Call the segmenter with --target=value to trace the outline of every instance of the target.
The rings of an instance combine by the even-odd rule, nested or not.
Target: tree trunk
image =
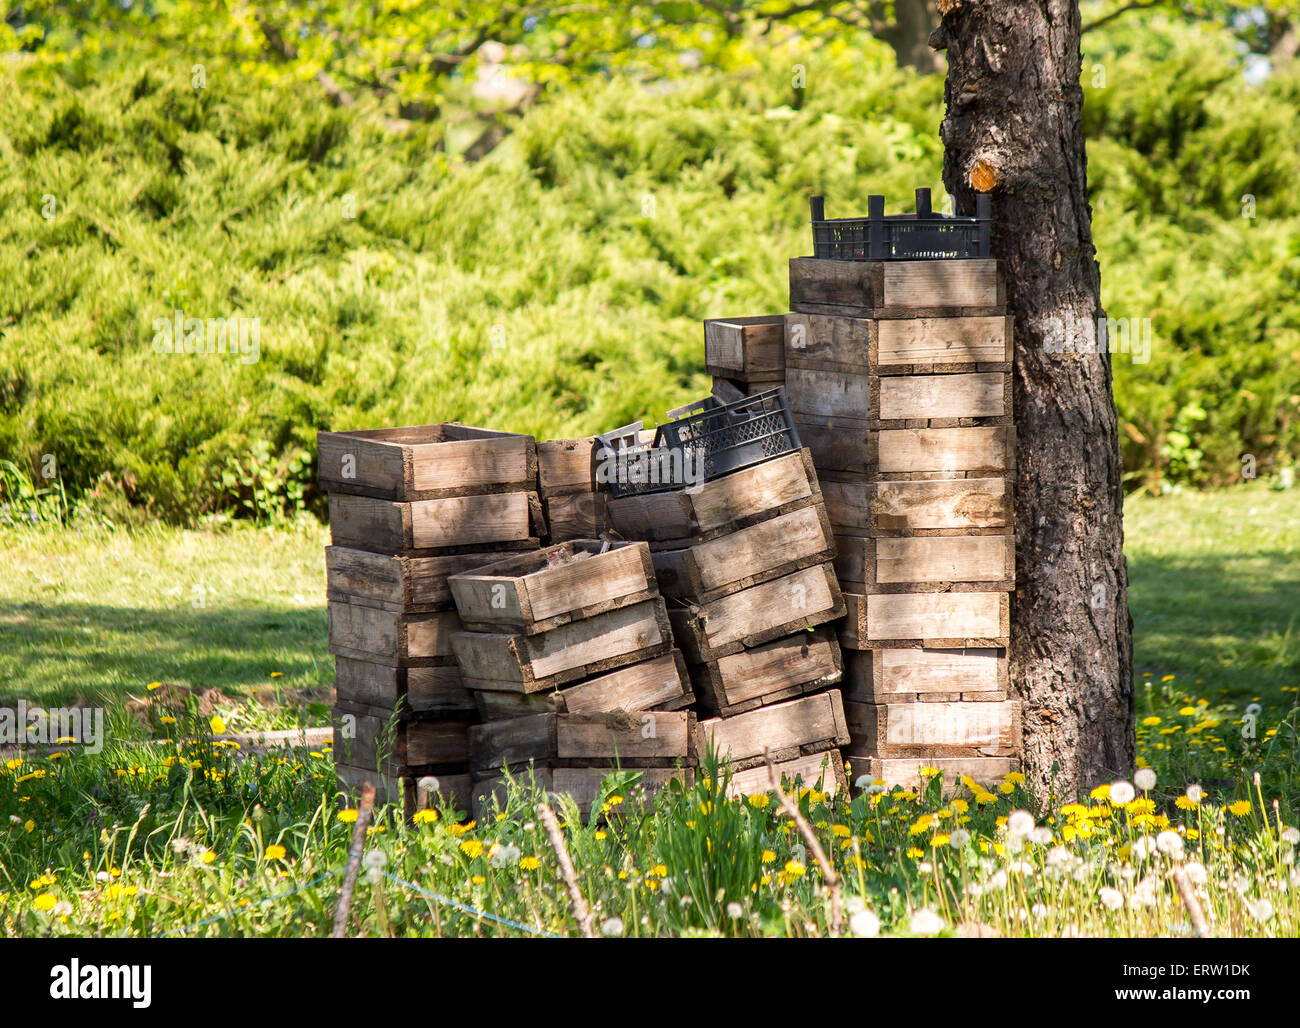
[[[1012,603],[1011,679],[1024,704],[1024,758],[1026,774],[1040,797],[1073,798],[1093,785],[1133,772],[1135,752],[1131,626],[1123,549],[1121,467],[1109,355],[1104,333],[1089,347],[1087,327],[1101,320],[1100,278],[1091,231],[1082,118],[1080,15],[1076,0],[939,0],[944,19],[931,44],[947,52],[944,180],[962,212],[973,212],[975,190],[991,192],[993,203],[992,253],[1005,264],[1008,302],[1015,328],[1014,406],[1017,428],[1016,540],[1018,585]]]
[[[893,0],[891,18],[886,18],[886,4],[873,2],[870,11],[877,27],[873,27],[873,33],[894,49],[899,67],[910,67],[923,74],[933,74],[943,70],[943,59],[929,46],[928,39],[931,31],[938,18],[935,0]]]

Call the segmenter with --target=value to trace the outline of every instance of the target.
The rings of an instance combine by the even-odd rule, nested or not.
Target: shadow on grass
[[[1134,620],[1135,660],[1138,672],[1150,671],[1157,679],[1166,674],[1177,674],[1179,685],[1200,696],[1221,690],[1230,698],[1250,697],[1300,684],[1300,570],[1293,553],[1258,553],[1201,558],[1164,557],[1141,553],[1129,554],[1130,606]]]
[[[19,699],[48,704],[93,697],[112,698],[143,694],[148,683],[158,681],[197,688],[218,688],[233,695],[264,688],[319,688],[333,682],[333,662],[327,651],[327,619],[324,607],[181,606],[173,609],[137,608],[58,602],[54,603],[0,603],[0,704]]]

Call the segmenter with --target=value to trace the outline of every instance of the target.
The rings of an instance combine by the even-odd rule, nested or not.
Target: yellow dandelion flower
[[[209,722],[211,730],[215,735],[224,734],[226,730],[226,724],[223,718],[218,715],[213,715]]]
[[[753,807],[757,809],[764,809],[770,804],[770,797],[765,794],[760,794],[756,793],[747,797],[747,802]]]
[[[1098,786],[1092,789],[1089,794],[1090,798],[1094,800],[1105,801],[1109,800],[1110,784],[1106,783]]]
[[[51,910],[56,905],[57,899],[55,895],[47,892],[39,895],[34,899],[33,904],[34,908],[43,912]]]
[[[156,681],[146,684],[146,691],[154,691],[161,687],[161,682]]]
[[[761,862],[765,864],[774,862],[777,856],[775,852],[770,850],[764,850],[761,855]]]
[[[790,860],[785,864],[783,869],[785,873],[791,877],[796,878],[802,876],[806,870],[805,865],[798,861]]]
[[[267,847],[265,855],[268,860],[281,860],[285,858],[287,854],[286,848],[282,845],[274,844]]]
[[[919,769],[919,775],[925,778],[929,778],[937,776],[941,773],[939,769],[932,766],[924,766]]]
[[[520,867],[526,870],[536,870],[540,865],[540,860],[534,856],[527,856],[520,859]]]
[[[1226,808],[1233,814],[1238,817],[1243,817],[1250,813],[1252,807],[1250,802],[1246,800],[1241,800],[1233,803]]]
[[[436,822],[439,816],[436,810],[426,808],[418,811],[413,816],[413,822],[417,824],[430,824]]]
[[[1141,725],[1148,727],[1153,727],[1161,723],[1162,719],[1158,716],[1148,716],[1142,720]]]
[[[339,811],[337,815],[337,820],[343,823],[355,823],[358,816],[358,810],[354,808],[350,808]]]
[[[468,839],[460,842],[460,850],[472,859],[482,855],[484,848],[482,841],[474,839]]]
[[[916,847],[910,847],[906,852],[906,856],[913,859],[918,859],[926,854],[924,851]]]

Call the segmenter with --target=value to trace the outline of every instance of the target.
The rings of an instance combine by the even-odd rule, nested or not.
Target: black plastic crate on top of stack
[[[916,784],[920,765],[938,766],[950,785],[963,775],[988,783],[1015,767],[1020,741],[1019,706],[1008,691],[1009,593],[1014,587],[1013,507],[1015,447],[1011,376],[1013,345],[1001,270],[987,250],[988,203],[984,197],[973,219],[931,215],[928,190],[917,190],[917,215],[883,218],[883,198],[871,197],[869,218],[826,222],[813,198],[814,257],[790,261],[790,313],[786,319],[786,392],[802,437],[812,451],[837,539],[836,567],[849,609],[840,635],[845,657],[845,707],[853,740],[847,750],[854,773],[896,784]]]
[[[480,719],[472,695],[464,688],[450,639],[460,626],[447,578],[517,553],[537,550],[545,530],[537,490],[537,450],[533,438],[450,423],[388,429],[318,433],[319,481],[329,498],[332,545],[326,549],[329,647],[336,660],[335,759],[342,790],[353,790],[366,780],[375,783],[384,799],[414,805],[416,780],[432,774],[448,801],[463,808],[470,804],[469,727]]]
[[[669,453],[686,451],[672,461],[660,452],[654,457],[699,474],[692,481],[625,487],[608,503],[612,528],[622,536],[648,542],[661,592],[667,597],[674,636],[687,659],[702,719],[696,729],[695,753],[702,758],[710,745],[736,769],[733,792],[766,791],[765,752],[782,776],[833,790],[845,787],[844,772],[837,746],[849,741],[837,684],[843,674],[839,645],[829,624],[845,613],[833,567],[833,536],[809,453],[802,449],[779,390],[759,404],[700,403],[669,413],[686,416],[659,428],[655,442]]]
[[[532,779],[546,791],[570,794],[583,812],[589,811],[603,778],[615,767],[638,769],[645,791],[652,793],[672,777],[689,780],[694,763],[692,694],[681,654],[677,652],[646,544],[575,539],[452,577],[449,583],[463,627],[450,640],[462,671],[462,682],[476,701],[483,722],[469,730],[475,816],[481,816],[494,797],[503,796],[505,775]]]

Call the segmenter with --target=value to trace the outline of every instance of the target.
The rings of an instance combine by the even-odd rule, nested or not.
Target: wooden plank
[[[655,573],[663,595],[705,602],[831,559],[836,551],[831,527],[823,504],[816,503],[723,536],[679,550],[660,550],[653,554]]]
[[[998,262],[993,259],[964,259],[956,260],[883,261],[881,306],[913,309],[943,306],[966,307],[996,307],[1005,303],[1005,291]]]
[[[331,537],[334,545],[380,553],[428,556],[446,552],[469,552],[487,549],[519,549],[535,547],[534,539],[544,527],[540,504],[534,492],[509,492],[403,502],[333,492],[329,498]]]
[[[1012,361],[1014,345],[1012,319],[1008,314],[974,317],[895,319],[878,321],[877,343],[874,361],[877,368],[899,365],[911,367],[919,371],[936,364],[1006,363]]]
[[[1018,755],[1021,739],[1020,706],[1016,700],[988,702],[937,702],[866,704],[848,701],[843,706],[853,740],[849,748],[854,753],[881,757],[980,756],[1012,757]]]
[[[1013,427],[998,426],[968,428],[883,430],[874,436],[878,441],[878,468],[879,473],[960,471],[969,472],[993,472],[1015,470],[1015,437]]]
[[[594,492],[596,488],[594,476],[594,449],[596,442],[594,435],[583,438],[541,441],[537,442],[538,475],[539,479],[538,491],[543,500],[550,500],[561,496]]]
[[[918,771],[923,767],[935,767],[942,775],[944,796],[966,791],[961,779],[967,778],[989,789],[1001,781],[1006,774],[1018,769],[1018,759],[1005,757],[940,757],[889,759],[848,754],[845,758],[851,769],[850,776],[857,789],[859,781],[865,784],[878,781],[887,789],[898,787],[914,790],[922,788],[929,779],[921,776]]]
[[[835,566],[842,588],[855,593],[962,591],[1009,591],[1014,588],[1014,538],[1009,534],[970,536],[930,536],[874,539],[850,536],[837,536]]]
[[[524,789],[533,784],[545,792],[572,797],[583,818],[590,815],[606,778],[613,769],[595,768],[536,767],[532,771],[515,776]],[[653,797],[671,780],[679,780],[689,786],[694,780],[691,769],[646,768],[636,770],[639,782],[625,793],[644,793],[646,809],[653,809]],[[473,811],[476,818],[484,820],[505,807],[507,785],[502,777],[493,776],[479,779],[473,783]],[[625,796],[625,803],[630,803],[630,797]]]
[[[882,262],[823,260],[808,258],[792,258],[789,263],[789,297],[792,305],[803,303],[842,305],[869,308],[882,307],[884,294]]]
[[[590,713],[632,710],[678,710],[693,704],[694,696],[681,652],[675,649],[659,657],[623,667],[551,693],[524,694],[511,690],[513,683],[502,683],[502,689],[487,688],[497,683],[472,679],[472,693],[484,718],[493,718],[551,711],[561,713]]]
[[[1012,415],[1010,375],[997,373],[974,373],[970,374],[910,375],[879,378],[879,419],[884,420],[927,418],[968,418],[1003,417]]]
[[[327,603],[329,631],[329,652],[335,655],[399,667],[433,666],[452,656],[451,636],[463,627],[455,611],[404,614],[355,602],[332,600]]]
[[[441,713],[470,715],[476,708],[473,693],[463,687],[459,666],[453,662],[430,667],[402,668],[344,657],[336,657],[335,691],[339,702],[369,706],[403,712],[406,716]]]
[[[543,501],[550,542],[554,543],[582,539],[596,539],[607,533],[611,527],[607,509],[607,496],[603,493],[573,493],[554,497]]]
[[[831,564],[824,563],[730,594],[709,602],[671,611],[674,636],[688,659],[698,663],[717,659],[838,618],[844,613],[844,602]]]
[[[997,532],[1009,528],[1012,520],[1013,490],[1006,478],[983,477],[946,480],[869,482],[859,479],[840,481],[823,479],[822,486],[827,513],[837,536],[876,536],[884,534],[910,534],[918,532]]]
[[[868,313],[877,317],[903,318],[921,315],[947,315],[970,312],[993,313],[1006,305],[1004,277],[997,261],[989,259],[898,261],[862,261],[828,260],[803,257],[789,260],[791,310],[803,312],[808,307],[839,308],[824,313]]]
[[[475,688],[478,681],[494,683],[486,687],[530,693],[544,691],[625,665],[659,656],[672,649],[670,628],[662,599],[656,598],[560,626],[533,636],[502,633],[457,632],[452,635],[451,645],[462,668],[466,688]]]
[[[515,555],[508,551],[486,551],[426,557],[395,556],[342,547],[326,547],[327,594],[330,598],[359,597],[369,604],[409,612],[452,609],[453,599],[447,580],[450,575],[471,571]]]
[[[915,647],[911,648],[880,648],[869,651],[845,650],[843,654],[844,670],[842,691],[845,702],[878,703],[945,698],[972,700],[976,698],[1006,699],[1008,686],[1007,663],[1004,651],[995,648],[950,650]]]
[[[831,797],[846,794],[848,789],[843,760],[838,749],[829,749],[773,764],[773,770],[784,788],[815,788]],[[764,765],[734,773],[727,786],[727,795],[733,798],[757,794],[768,794],[771,790],[768,768]]]
[[[815,417],[846,418],[868,420],[874,411],[871,399],[871,378],[866,375],[837,371],[791,368],[786,373],[786,396],[791,413]]]
[[[763,316],[704,320],[706,371],[712,375],[751,383],[780,381],[784,372],[784,348],[785,318],[783,314]]]
[[[378,771],[401,775],[411,768],[444,768],[463,771],[469,756],[469,722],[446,719],[398,722],[382,717],[359,713],[337,703],[331,712],[335,730],[334,753],[337,761],[353,767],[374,768]]]
[[[711,746],[719,758],[741,763],[763,757],[764,751],[779,751],[825,743],[829,746],[846,744],[849,739],[843,704],[838,689],[832,689],[787,702],[765,706],[731,717],[702,720],[697,727],[696,753],[702,761]]]
[[[796,313],[786,315],[785,350],[788,383],[790,369],[829,370],[867,374],[873,367],[871,349],[877,329],[873,319]]]
[[[714,714],[727,715],[761,705],[771,696],[791,697],[837,684],[842,677],[842,658],[837,640],[830,630],[824,628],[812,633],[800,633],[712,661],[698,667],[695,677],[701,703]]]
[[[657,595],[655,573],[648,546],[642,542],[603,543],[589,540],[567,542],[499,561],[475,572],[451,576],[448,581],[463,623],[473,631],[512,631],[532,635],[621,607],[631,606]]]
[[[626,539],[692,542],[715,538],[814,502],[821,497],[811,456],[803,450],[745,468],[694,487],[609,500],[608,510],[613,528]]]
[[[317,432],[319,479],[322,490],[405,501],[464,495],[472,493],[536,489],[537,453],[532,437],[447,423],[430,425],[343,432]]]
[[[1009,602],[1007,593],[983,592],[860,594],[844,593],[847,610],[840,637],[841,646],[860,650],[877,648],[899,641],[922,640],[937,648],[988,647],[1005,646],[1009,635]]]

